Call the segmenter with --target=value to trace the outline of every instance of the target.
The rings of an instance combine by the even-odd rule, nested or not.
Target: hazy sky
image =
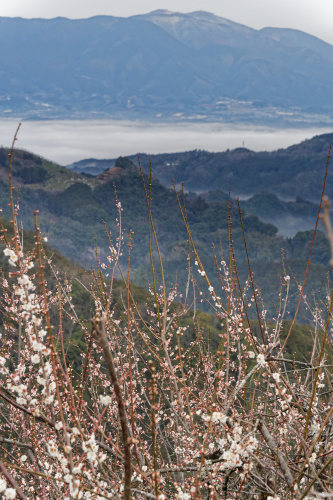
[[[260,28],[266,26],[291,27],[311,33],[333,44],[333,0],[120,0],[0,0],[0,16],[41,17],[53,17],[62,16],[72,18],[88,17],[100,14],[118,16],[127,16],[162,8],[174,11],[187,12],[198,10],[205,10],[255,28]]]

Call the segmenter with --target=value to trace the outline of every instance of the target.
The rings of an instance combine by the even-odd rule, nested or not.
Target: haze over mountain
[[[264,221],[274,224],[284,236],[293,236],[299,231],[312,229],[322,190],[324,173],[330,146],[333,142],[333,134],[323,134],[286,148],[271,152],[255,152],[245,148],[239,148],[216,153],[200,150],[189,151],[180,153],[169,153],[153,155],[141,154],[129,156],[132,161],[137,162],[138,157],[143,168],[147,173],[151,167],[154,176],[166,187],[170,187],[172,179],[177,184],[184,183],[185,190],[198,194],[208,202],[227,202],[229,189],[233,198],[240,196],[246,213],[258,216]],[[69,166],[74,172],[96,175],[114,166],[117,159],[107,159],[101,160],[91,158],[74,163]],[[333,200],[333,178],[329,171],[326,187],[326,194]]]
[[[166,11],[156,11],[148,14],[123,18],[99,16],[88,19],[72,20],[63,18],[43,19],[0,18],[0,42],[2,49],[0,89],[0,115],[30,118],[60,117],[73,118],[102,117],[160,119],[197,119],[284,125],[313,123],[333,123],[333,104],[331,98],[331,83],[333,79],[333,46],[305,33],[290,29],[267,28],[256,30],[204,12],[183,14]]]

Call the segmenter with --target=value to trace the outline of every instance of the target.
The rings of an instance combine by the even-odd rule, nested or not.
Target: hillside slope
[[[127,267],[127,242],[130,229],[134,231],[132,238],[131,267],[134,281],[147,286],[151,279],[148,231],[148,211],[141,176],[133,163],[126,159],[118,159],[115,166],[99,176],[93,177],[77,174],[28,153],[28,164],[23,163],[26,153],[17,151],[14,163],[14,185],[20,185],[20,215],[26,228],[32,228],[32,212],[39,208],[41,229],[47,236],[51,245],[58,249],[66,256],[87,267],[95,263],[95,239],[101,261],[107,264],[108,242],[105,232],[105,225],[110,230],[113,241],[119,238],[119,214],[121,218],[123,245],[122,266]],[[277,228],[270,224],[263,223],[254,215],[244,215],[244,221],[248,249],[258,285],[262,288],[271,315],[275,309],[282,270],[281,251],[283,247],[287,272],[294,273],[298,282],[302,280],[312,232],[300,232],[293,238],[285,239],[277,234]],[[153,179],[151,208],[167,278],[168,286],[177,282],[182,290],[187,280],[188,237],[174,192]],[[222,242],[224,255],[228,255],[228,209],[226,200],[208,202],[201,196],[185,195],[189,224],[200,255],[214,285],[220,289],[219,281],[214,261],[213,244],[217,250]],[[309,279],[309,290],[325,288],[329,250],[324,235],[319,232],[314,250]],[[248,275],[247,263],[237,207],[232,204],[230,212],[232,223],[233,239],[241,282],[244,283]],[[4,179],[0,184],[0,205],[6,210],[8,195],[8,188]],[[297,285],[293,283],[290,310],[295,306]],[[115,192],[124,209],[120,215],[116,206]],[[5,176],[6,166],[6,162],[0,164],[1,177]],[[44,171],[44,180],[36,182],[39,170]],[[202,279],[194,273],[195,280],[203,285]],[[158,258],[153,244],[153,258]],[[31,168],[34,174],[28,174]]]
[[[298,196],[318,204],[322,190],[324,173],[330,146],[333,142],[333,133],[316,136],[286,148],[270,152],[265,151],[255,152],[245,148],[240,148],[215,153],[202,150],[197,150],[178,153],[152,154],[139,153],[128,158],[136,162],[138,155],[143,168],[148,171],[150,163],[153,174],[163,185],[170,186],[172,178],[177,184],[183,182],[186,190],[199,192],[219,189],[237,195],[245,195],[249,196],[263,192],[270,192],[283,198],[295,200]],[[88,159],[80,161],[69,166],[74,172],[88,172],[95,175],[114,165],[115,159],[106,160]],[[329,196],[333,198],[333,177],[329,170],[326,191]]]

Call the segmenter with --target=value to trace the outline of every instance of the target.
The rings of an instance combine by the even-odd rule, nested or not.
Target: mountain
[[[269,192],[278,196],[283,199],[295,200],[298,196],[318,205],[322,189],[325,167],[330,146],[333,142],[333,133],[319,135],[287,148],[269,152],[265,151],[255,152],[245,148],[240,148],[215,153],[202,150],[197,150],[178,153],[155,154],[149,155],[142,153],[128,157],[134,162],[139,157],[144,170],[148,172],[150,164],[154,175],[164,186],[170,186],[172,178],[178,184],[183,182],[186,191],[200,192],[218,190],[226,192],[230,190],[233,195],[248,198],[253,195],[263,192]],[[114,165],[115,159],[106,160],[89,159],[77,162],[69,166],[74,172],[84,172],[92,174],[96,174]],[[333,200],[333,177],[329,171],[326,188],[326,192]]]
[[[0,18],[0,42],[2,49],[0,76],[0,116],[22,116],[26,118],[95,117],[162,119],[199,119],[286,125],[284,124],[333,123],[333,105],[331,101],[331,83],[333,76],[333,46],[301,31],[272,28],[256,30],[206,12],[184,14],[158,10],[147,14],[126,18],[99,16],[88,19],[71,20],[63,18],[43,19]]]
[[[324,172],[330,146],[333,142],[333,134],[323,134],[287,148],[271,152],[256,152],[243,148],[216,153],[198,150],[181,153],[151,155],[141,154],[130,156],[131,161],[137,162],[138,156],[143,169],[148,172],[151,165],[153,174],[165,187],[170,187],[172,178],[177,184],[183,183],[186,191],[200,194],[208,203],[217,202],[227,202],[229,189],[233,198],[239,196],[242,200],[242,207],[247,213],[259,216],[262,221],[274,224],[283,236],[293,236],[298,232],[312,229],[317,211],[323,185]],[[74,172],[95,175],[115,165],[116,159],[106,159],[100,160],[91,158],[74,163],[68,167]],[[326,186],[326,194],[333,200],[333,177],[329,168]]]
[[[128,263],[127,249],[129,231],[133,229],[131,259],[132,279],[138,284],[147,286],[151,279],[148,227],[149,216],[143,186],[143,180],[137,167],[128,159],[119,158],[113,166],[97,176],[93,176],[76,173],[25,151],[16,151],[13,172],[13,182],[19,195],[20,214],[25,228],[33,229],[33,211],[39,209],[39,223],[51,246],[58,249],[63,255],[86,267],[95,266],[96,249],[103,265],[108,266],[109,243],[104,229],[109,229],[113,243],[120,237],[124,246],[119,264],[126,270]],[[303,280],[305,266],[313,231],[299,232],[292,238],[282,238],[274,225],[263,222],[250,212],[243,215],[248,249],[257,285],[262,289],[267,309],[271,317],[278,306],[276,291],[280,286],[280,276],[283,270],[281,254],[283,248],[285,270],[298,281],[292,282],[289,312],[294,311],[297,300],[297,283]],[[152,178],[151,208],[168,286],[177,283],[182,291],[186,285],[188,274],[188,237],[178,204],[175,193]],[[221,252],[227,259],[229,244],[228,203],[226,199],[210,199],[191,193],[185,195],[188,221],[200,257],[215,289],[221,288],[215,263],[213,245],[219,262]],[[328,269],[329,249],[325,236],[318,232],[308,279],[308,295],[313,290],[325,289]],[[248,276],[247,262],[237,206],[233,203],[230,208],[232,235],[240,280],[243,286]],[[6,179],[8,164],[8,150],[0,148],[0,205],[8,216],[8,185]],[[194,276],[199,287],[206,287],[193,265]],[[156,264],[158,281],[158,255],[153,242],[152,255]],[[120,200],[123,209],[120,215],[115,200]],[[303,308],[302,317],[305,321],[307,313]],[[145,184],[149,184],[148,176],[144,176]]]

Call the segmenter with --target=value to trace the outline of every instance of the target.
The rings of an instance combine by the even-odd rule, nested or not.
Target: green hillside
[[[122,204],[121,220],[123,243],[122,265],[127,267],[127,235],[133,230],[132,241],[131,264],[133,280],[146,287],[151,280],[148,229],[148,211],[141,175],[133,163],[120,157],[114,167],[95,177],[75,173],[31,154],[18,150],[15,154],[13,173],[13,181],[20,200],[20,214],[25,228],[32,229],[32,215],[35,209],[39,209],[41,230],[48,238],[50,244],[68,258],[88,268],[95,263],[95,238],[100,259],[107,264],[108,244],[104,225],[110,230],[114,243],[119,235],[119,228],[117,224],[118,210],[116,204],[116,195]],[[281,249],[284,249],[284,262],[287,274],[295,273],[296,282],[302,282],[312,232],[299,233],[293,238],[285,239],[278,234],[274,225],[261,222],[255,215],[243,215],[249,254],[256,282],[262,291],[270,316],[274,314],[278,302],[277,291],[282,270]],[[161,253],[166,272],[168,287],[177,282],[180,288],[184,289],[188,274],[187,264],[188,236],[174,192],[153,179],[151,207]],[[224,200],[211,202],[198,195],[185,195],[188,220],[199,253],[214,286],[220,288],[212,247],[214,245],[219,256],[221,244],[224,258],[228,260],[228,202]],[[319,233],[315,244],[308,282],[308,295],[313,290],[324,289],[327,279],[329,252],[325,237]],[[230,210],[234,246],[241,283],[247,279],[248,270],[242,232],[237,207],[233,204]],[[8,187],[6,181],[8,159],[6,150],[2,150],[0,170],[0,200],[5,212],[8,201]],[[290,312],[294,310],[297,299],[297,285],[293,281],[291,289]],[[153,255],[156,261],[157,253],[153,244]],[[195,274],[195,278],[200,285],[200,276]],[[144,181],[148,186],[148,177]]]
[[[218,152],[211,152],[200,150],[189,151],[177,153],[167,153],[150,155],[140,154],[140,160],[146,171],[151,163],[154,176],[167,186],[171,185],[169,180],[174,179],[176,183],[183,182],[187,190],[197,191],[220,190],[238,195],[246,195],[250,196],[264,191],[276,194],[280,197],[294,200],[298,196],[317,204],[321,194],[325,168],[330,146],[333,142],[333,133],[316,136],[287,148],[274,151],[263,151],[257,152],[244,148],[240,148]],[[329,173],[327,181],[327,193],[331,196],[333,192],[333,176]],[[72,165],[77,170],[84,168],[85,160]],[[95,167],[97,173],[99,162],[95,159]],[[129,157],[134,161],[136,156]],[[92,160],[86,162],[91,165]]]
[[[96,287],[96,269],[88,270],[67,259],[57,251],[44,242],[43,247],[43,261],[48,289],[55,295],[60,284],[71,283],[71,301],[79,321],[73,321],[71,310],[68,305],[64,306],[62,321],[65,338],[65,348],[69,361],[74,363],[74,368],[81,373],[81,363],[80,352],[86,350],[86,337],[84,333],[84,328],[90,329],[90,321],[94,313],[94,303],[90,291]],[[180,325],[187,327],[186,333],[181,337],[182,345],[187,348],[197,335],[195,328],[198,328],[208,341],[212,349],[216,349],[220,341],[221,325],[220,320],[211,307],[206,304],[207,313],[199,309],[195,313],[195,327],[193,323],[193,309],[185,310],[180,302],[175,301],[171,306],[170,313],[178,311]],[[296,324],[293,328],[293,333],[288,341],[286,352],[290,358],[294,358],[299,360],[308,359],[312,349],[312,327],[304,324]],[[132,300],[136,303],[133,309],[138,311],[138,321],[144,320],[150,322],[147,313],[147,306],[151,308],[153,304],[153,296],[143,288],[138,286],[131,282],[130,289]],[[112,308],[118,317],[126,320],[126,307],[128,295],[126,284],[122,279],[115,279],[112,285]],[[34,231],[22,231],[25,252],[33,252],[35,247]],[[0,271],[6,276],[13,270],[3,252],[5,245],[1,241],[0,250]],[[54,303],[50,310],[54,328],[58,325],[57,303]],[[12,235],[11,225],[7,219],[2,219],[8,238]],[[282,340],[286,337],[290,327],[290,321],[285,321],[282,330]],[[258,324],[255,320],[252,324],[255,335],[259,337],[260,333]],[[276,279],[273,284],[277,290],[279,286],[278,271],[278,265],[275,270],[276,274]],[[103,281],[106,290],[110,290],[110,280],[104,277]],[[274,328],[275,324],[268,321],[267,325],[270,330]],[[262,275],[267,274],[268,269],[263,264]],[[313,266],[313,272],[321,270],[319,266]],[[173,269],[167,264],[166,273]],[[4,320],[0,311],[0,324]]]

